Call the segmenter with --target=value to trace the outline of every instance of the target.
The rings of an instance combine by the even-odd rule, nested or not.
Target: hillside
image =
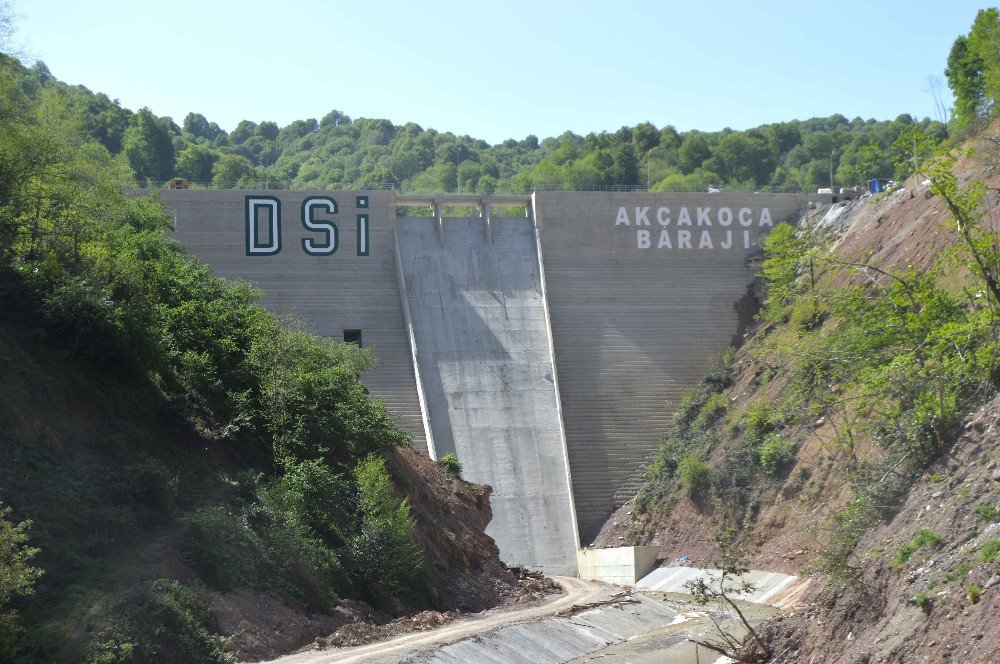
[[[511,138],[493,146],[482,140],[408,123],[397,125],[380,118],[353,118],[335,109],[320,118],[305,118],[281,127],[270,121],[244,120],[228,132],[195,111],[178,120],[154,115],[148,107],[135,111],[124,108],[105,94],[59,81],[41,61],[28,68],[19,65],[8,73],[31,99],[62,103],[84,132],[114,155],[121,155],[139,183],[161,183],[171,177],[183,177],[203,186],[344,189],[376,185],[409,192],[530,193],[535,190],[565,190],[647,186],[654,191],[703,191],[712,186],[745,191],[810,191],[818,187],[855,185],[873,177],[901,177],[907,175],[906,150],[893,147],[900,133],[915,125],[940,138],[948,136],[948,126],[940,121],[903,114],[891,121],[838,115],[773,123],[743,131],[679,132],[672,126],[657,127],[647,122],[583,136],[567,131],[557,137]],[[867,147],[880,146],[877,155]]]
[[[988,661],[1000,643],[990,626],[1000,599],[997,588],[998,488],[997,388],[1000,383],[1000,304],[988,285],[1000,266],[996,208],[1000,198],[992,140],[996,126],[976,142],[979,152],[945,151],[896,191],[809,211],[797,228],[777,229],[765,244],[758,322],[741,347],[720,361],[701,386],[689,391],[639,494],[607,522],[594,545],[655,544],[668,564],[686,555],[694,566],[709,564],[716,555],[715,533],[731,528],[753,553],[751,567],[817,576],[811,603],[800,613],[766,629],[780,661],[903,661],[926,655],[929,661]],[[955,201],[966,225],[956,225]]]
[[[342,586],[327,600],[320,579],[298,576],[306,571],[270,569],[279,576],[277,585],[249,576],[223,577],[219,561],[192,559],[192,523],[206,528],[216,523],[196,520],[203,515],[244,508],[249,477],[260,472],[277,477],[269,459],[243,447],[208,437],[178,413],[177,407],[143,377],[99,364],[72,351],[32,307],[32,296],[7,273],[0,289],[0,305],[5,313],[0,332],[0,500],[13,509],[13,520],[30,519],[29,542],[41,550],[31,563],[43,571],[34,595],[15,602],[25,631],[19,639],[3,641],[5,657],[20,660],[97,661],[103,638],[135,639],[157,626],[157,620],[187,621],[189,611],[154,613],[146,625],[135,611],[147,604],[160,605],[168,579],[193,590],[191,611],[207,611],[203,630],[193,625],[172,627],[180,639],[188,629],[201,636],[215,632],[229,638],[224,648],[248,659],[285,653],[348,624],[374,625],[429,608],[472,611],[533,597],[499,560],[495,543],[482,532],[490,519],[489,488],[458,481],[434,463],[404,447],[386,452],[396,498],[406,500],[412,514],[418,566],[426,570],[426,592],[364,593]],[[214,542],[222,556],[236,556],[225,564],[249,564],[262,553],[267,565],[279,563],[275,556],[302,556],[294,540],[257,543],[264,551],[227,548],[224,541]],[[396,562],[373,550],[367,562],[376,574],[392,576]],[[160,659],[191,661],[195,654],[159,652]],[[260,496],[257,509],[276,510],[280,504]],[[204,533],[211,538],[238,536],[223,525],[224,531]],[[258,492],[268,490],[263,479],[257,479]],[[280,536],[294,538],[294,528]]]

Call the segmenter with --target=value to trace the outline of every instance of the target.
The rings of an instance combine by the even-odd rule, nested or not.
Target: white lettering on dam
[[[773,229],[773,220],[770,209],[765,207],[757,210],[747,207],[735,209],[728,207],[694,207],[690,210],[686,206],[674,209],[665,206],[654,209],[648,206],[637,206],[630,208],[621,205],[617,211],[613,226],[635,227],[637,249],[683,249],[710,250],[749,249],[751,245],[751,227]],[[682,227],[702,227],[693,231]]]

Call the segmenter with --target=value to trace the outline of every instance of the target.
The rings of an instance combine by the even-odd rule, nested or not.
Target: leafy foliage
[[[460,479],[462,470],[462,465],[457,456],[451,453],[447,453],[440,458],[439,464],[450,474],[454,477]]]
[[[236,660],[233,655],[222,652],[214,635],[219,628],[211,609],[188,588],[175,581],[160,579],[149,584],[146,588],[124,595],[102,613],[100,622],[95,626],[99,633],[87,654],[87,664],[136,664],[153,661],[174,662],[190,662],[194,664],[230,664]]]
[[[0,653],[4,651],[4,646],[12,641],[20,629],[17,620],[17,613],[6,608],[15,597],[31,596],[34,584],[43,571],[31,565],[30,561],[38,553],[38,549],[27,545],[28,536],[27,531],[31,524],[28,520],[16,524],[9,521],[11,512],[10,508],[0,504]]]
[[[806,189],[830,185],[831,167],[836,185],[853,185],[875,176],[890,177],[896,172],[893,158],[873,158],[865,152],[869,146],[891,147],[901,131],[918,124],[924,131],[945,137],[948,129],[939,122],[902,115],[891,121],[848,119],[841,115],[765,125],[744,131],[680,132],[670,125],[660,128],[648,123],[583,136],[569,132],[542,140],[532,136],[491,145],[482,140],[424,128],[411,122],[397,126],[385,119],[351,118],[335,109],[319,120],[308,118],[280,127],[275,122],[243,120],[228,134],[200,113],[190,112],[179,126],[168,118],[158,118],[145,108],[133,113],[102,95],[58,82],[42,65],[32,70],[13,64],[8,75],[30,100],[53,94],[62,98],[86,136],[95,140],[139,181],[161,181],[174,176],[222,187],[263,185],[277,182],[305,188],[349,187],[369,183],[387,183],[412,192],[442,191],[530,193],[534,189],[570,189],[647,184],[655,191],[704,190],[711,186],[757,190]]]
[[[893,564],[897,566],[901,566],[910,559],[914,553],[923,548],[929,548],[938,546],[942,539],[941,535],[925,529],[921,529],[914,537],[912,541],[900,548],[893,560]]]

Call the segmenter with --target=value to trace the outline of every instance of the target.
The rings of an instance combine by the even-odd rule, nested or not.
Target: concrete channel
[[[719,661],[718,654],[695,645],[689,639],[718,640],[715,624],[740,639],[746,632],[734,614],[725,607],[711,605],[704,607],[694,604],[683,584],[699,577],[717,581],[719,571],[694,568],[658,568],[631,588],[557,576],[568,594],[551,599],[546,605],[507,612],[493,610],[435,630],[405,635],[383,644],[301,653],[281,659],[282,664],[324,664],[331,662],[390,664],[557,664],[598,660],[602,663],[665,664]],[[739,605],[752,624],[757,624],[797,604],[810,580],[777,573],[753,571],[746,576],[759,589]],[[650,590],[655,585],[669,592]]]

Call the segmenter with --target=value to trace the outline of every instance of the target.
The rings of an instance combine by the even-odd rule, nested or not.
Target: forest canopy
[[[856,185],[874,177],[902,177],[908,174],[907,158],[894,147],[899,134],[918,124],[924,132],[945,139],[949,127],[941,121],[902,114],[893,120],[849,119],[842,115],[775,123],[741,131],[679,132],[672,126],[657,127],[649,122],[584,136],[569,132],[541,140],[533,135],[492,145],[483,140],[425,128],[413,123],[396,125],[386,119],[354,118],[334,109],[319,119],[296,120],[281,128],[276,122],[243,120],[229,133],[200,113],[189,112],[179,124],[170,117],[159,117],[146,107],[133,113],[106,95],[57,81],[42,62],[16,68],[16,84],[32,100],[45,93],[60,96],[83,131],[114,155],[122,155],[138,181],[159,183],[175,176],[218,187],[341,188],[386,185],[409,192],[529,193],[534,190],[587,189],[644,185],[655,191],[702,190],[712,187],[759,191],[814,190],[819,187]]]

